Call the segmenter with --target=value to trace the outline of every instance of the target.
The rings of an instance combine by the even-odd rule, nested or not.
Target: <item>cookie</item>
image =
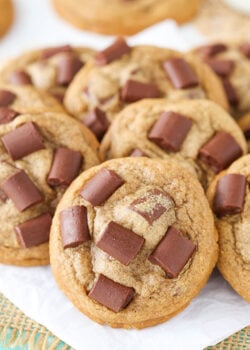
[[[198,54],[203,60],[218,76],[222,81],[229,104],[231,108],[231,114],[237,118],[250,111],[250,98],[248,93],[248,89],[250,84],[250,42],[243,42],[235,44],[229,43],[231,44],[221,43],[217,42],[197,48],[194,52]]]
[[[167,159],[174,158],[196,175],[204,187],[212,180],[215,174],[227,167],[236,159],[247,152],[247,148],[245,138],[237,124],[223,109],[211,101],[201,100],[186,100],[173,103],[167,101],[163,99],[150,99],[135,103],[127,107],[116,117],[101,144],[101,154],[107,159],[133,156]]]
[[[82,68],[88,59],[93,55],[94,51],[89,48],[74,48],[69,45],[65,45],[63,46],[46,48],[25,53],[14,59],[8,61],[0,70],[0,83],[15,85],[32,85],[36,88],[47,91],[62,102],[66,88],[80,68]]]
[[[250,303],[250,243],[249,220],[250,197],[249,190],[250,166],[250,155],[246,155],[235,162],[225,171],[218,175],[209,188],[207,194],[210,204],[213,209],[215,216],[215,220],[219,235],[219,253],[218,268],[224,277],[236,291],[240,295]]]
[[[69,187],[57,208],[51,229],[50,250],[52,271],[60,288],[78,309],[100,324],[107,324],[113,327],[142,328],[158,324],[165,321],[185,308],[205,284],[217,260],[217,236],[211,212],[203,190],[196,178],[172,160],[166,161],[143,158],[124,158],[111,160],[84,172]]]
[[[238,123],[243,132],[245,137],[247,141],[248,147],[248,151],[250,151],[250,113],[248,113],[242,117],[238,120]]]
[[[168,18],[174,19],[179,23],[185,22],[191,19],[197,12],[200,6],[201,0],[167,0],[163,1],[153,0],[137,0],[133,1],[113,0],[106,1],[102,0],[97,0],[91,3],[86,0],[52,0],[52,4],[59,15],[72,24],[77,27],[104,34],[115,35],[132,35],[155,23]]]
[[[19,115],[29,113],[57,112],[65,112],[63,106],[54,98],[50,95],[44,91],[38,90],[30,86],[23,86],[1,85],[0,83],[0,124],[8,123]]]
[[[0,10],[1,8],[0,15],[0,37],[4,35],[11,25],[13,21],[14,13],[13,5],[12,0],[0,0]]]
[[[11,123],[0,125],[0,219],[1,223],[0,236],[0,263],[27,266],[44,265],[49,263],[48,238],[52,217],[57,203],[72,180],[82,171],[99,163],[98,152],[98,143],[90,131],[74,119],[64,114],[54,113],[45,113],[41,114],[23,114],[18,116]]]
[[[177,100],[185,98],[207,98],[215,101],[226,109],[227,105],[226,98],[220,81],[211,71],[197,59],[190,55],[184,55],[168,49],[147,46],[129,47],[122,38],[118,38],[110,47],[95,56],[95,60],[90,62],[78,73],[66,92],[64,101],[67,109],[73,115],[81,120],[95,133],[98,138],[101,138],[107,129],[107,121],[112,121],[116,115],[128,104],[145,98],[149,98],[164,97],[170,100]],[[102,113],[102,118],[99,117],[100,113]]]

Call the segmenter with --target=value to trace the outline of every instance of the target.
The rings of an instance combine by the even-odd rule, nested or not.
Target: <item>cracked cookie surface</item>
[[[142,328],[163,322],[182,310],[200,290],[206,282],[217,260],[217,235],[214,225],[213,218],[202,188],[196,178],[172,160],[168,162],[143,158],[125,158],[112,160],[84,172],[74,181],[64,195],[57,208],[51,231],[50,248],[52,270],[59,286],[73,303],[78,308],[89,317],[102,324],[107,324],[113,327]],[[174,259],[174,264],[169,261],[162,267],[156,261],[162,258],[156,249],[165,238],[170,239],[169,228],[177,230],[182,244],[191,246],[192,250],[181,264]],[[110,288],[115,286],[112,300],[107,296],[108,292],[97,296],[96,293],[101,284],[108,282]],[[124,292],[121,287],[130,292],[130,299],[119,305],[120,309],[115,309],[114,300]],[[73,215],[73,222],[71,214],[80,208],[85,210],[84,226],[78,226],[77,216]],[[184,247],[178,248],[174,245],[172,249],[178,257],[184,255]],[[138,243],[126,245],[121,237],[128,236]],[[80,240],[76,230],[85,227],[85,239]],[[116,236],[116,240],[106,245],[112,235]],[[180,266],[178,272],[173,272],[174,265]],[[67,232],[67,225],[70,221],[71,233]],[[133,255],[124,252],[133,248]],[[115,244],[121,238],[121,246]],[[97,302],[95,298],[101,298],[102,302]]]

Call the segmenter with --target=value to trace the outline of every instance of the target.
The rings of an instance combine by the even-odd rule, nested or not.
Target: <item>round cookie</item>
[[[0,0],[0,10],[1,8],[0,15],[0,37],[4,35],[11,25],[13,21],[14,13],[13,5],[12,0]]]
[[[211,101],[203,100],[186,100],[172,103],[162,99],[150,99],[135,103],[127,107],[117,116],[103,140],[101,144],[101,152],[106,159],[130,156],[144,156],[165,159],[174,158],[190,169],[193,173],[194,171],[205,188],[216,173],[227,167],[236,159],[246,152],[247,148],[245,139],[240,129],[235,121],[220,107]]]
[[[53,97],[44,91],[36,89],[30,86],[24,86],[2,85],[0,83],[0,124],[8,123],[19,115],[21,114],[32,113],[55,112],[61,113],[65,112],[63,106]]]
[[[80,68],[92,57],[94,50],[85,47],[77,48],[72,47],[68,44],[63,46],[45,48],[24,53],[14,59],[10,60],[1,67],[0,72],[0,83],[15,85],[32,85],[38,89],[45,90],[62,102],[66,88]]]
[[[111,160],[84,172],[70,186],[58,205],[51,229],[50,248],[51,265],[54,276],[60,288],[78,309],[100,324],[107,324],[113,327],[142,328],[155,325],[165,321],[185,308],[205,284],[217,260],[217,235],[214,225],[212,214],[202,188],[196,178],[172,160],[168,162],[144,158],[124,158]]]
[[[115,35],[132,35],[155,23],[168,18],[175,19],[178,23],[182,23],[191,19],[198,11],[201,0],[167,0],[163,1],[153,0],[137,0],[133,1],[115,0],[103,1],[105,0],[95,0],[90,3],[86,0],[52,0],[52,4],[59,15],[72,24],[77,27],[104,34]]]
[[[207,63],[222,81],[231,109],[231,114],[237,118],[250,110],[250,98],[248,92],[250,84],[250,42],[224,43],[220,43],[212,43],[208,45],[202,46],[193,51],[201,57],[205,63]]]
[[[248,113],[242,117],[238,120],[238,123],[244,134],[247,141],[248,147],[248,152],[250,152],[250,113]]]
[[[250,223],[249,218],[250,196],[249,188],[250,174],[250,155],[246,155],[235,162],[225,171],[219,174],[211,184],[208,190],[207,194],[210,204],[214,211],[215,215],[215,221],[219,235],[219,253],[218,268],[224,277],[236,291],[240,295],[250,303],[250,236],[249,227]]]
[[[96,54],[95,59],[90,61],[75,77],[69,87],[65,96],[65,105],[70,113],[81,120],[100,138],[107,129],[107,123],[105,123],[105,117],[110,121],[128,104],[144,98],[166,97],[170,100],[179,100],[185,98],[207,98],[213,100],[226,109],[227,109],[227,101],[220,81],[211,70],[198,59],[192,55],[184,55],[168,49],[150,46],[145,46],[129,47],[122,38],[118,38],[110,47]]]
[[[26,266],[44,265],[49,263],[48,239],[51,220],[56,206],[65,190],[74,178],[82,171],[99,163],[98,152],[99,145],[92,133],[77,121],[65,114],[53,113],[45,113],[41,114],[22,114],[9,123],[0,125],[0,217],[1,224],[0,235],[0,262],[2,263]]]

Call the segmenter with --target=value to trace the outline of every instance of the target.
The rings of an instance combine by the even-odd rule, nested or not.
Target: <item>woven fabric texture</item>
[[[0,350],[8,349],[19,350],[74,350],[55,336],[45,327],[32,320],[26,316],[6,298],[0,292]],[[234,334],[217,345],[209,347],[203,350],[250,350],[250,327],[247,327]]]

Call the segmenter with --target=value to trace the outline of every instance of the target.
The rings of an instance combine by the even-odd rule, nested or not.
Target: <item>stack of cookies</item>
[[[216,264],[224,277],[241,296],[250,302],[250,214],[250,197],[247,183],[250,176],[250,159],[247,142],[250,135],[250,105],[246,88],[250,83],[250,45],[245,43],[233,44],[218,43],[205,46],[184,54],[164,48],[145,46],[130,47],[121,36],[112,45],[97,53],[89,48],[65,46],[42,49],[27,53],[7,63],[0,72],[0,217],[2,228],[0,232],[0,262],[22,266],[51,265],[54,276],[59,286],[76,307],[93,320],[113,327],[143,328],[163,322],[183,310],[205,285]]]

